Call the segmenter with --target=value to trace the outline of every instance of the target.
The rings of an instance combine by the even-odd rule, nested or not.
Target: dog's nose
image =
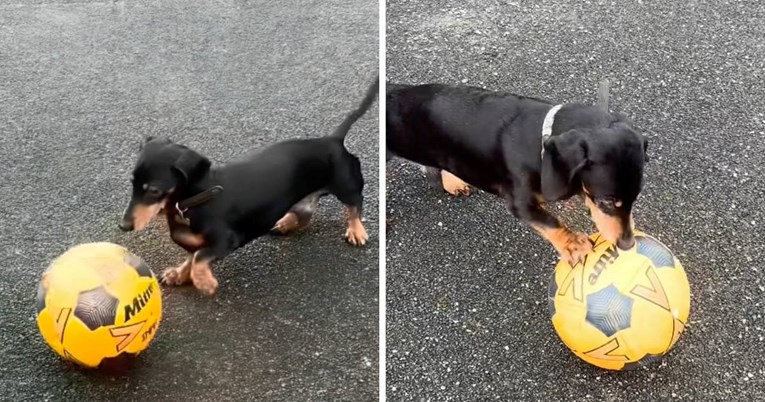
[[[119,225],[118,225],[121,230],[126,231],[132,231],[134,228],[134,224],[132,220],[129,220],[123,219]]]
[[[628,250],[632,248],[635,244],[635,241],[634,236],[630,236],[627,238],[622,237],[617,240],[616,244],[619,249],[624,250]]]

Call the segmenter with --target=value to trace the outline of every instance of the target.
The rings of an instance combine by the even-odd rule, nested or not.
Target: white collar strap
[[[547,113],[544,120],[542,128],[542,141],[541,154],[544,155],[544,145],[547,140],[552,134],[552,128],[554,121],[555,116],[560,109],[564,105],[559,104],[552,107]]]

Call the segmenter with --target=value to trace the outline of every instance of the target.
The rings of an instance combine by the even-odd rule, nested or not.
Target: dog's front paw
[[[584,263],[586,257],[592,250],[592,244],[584,233],[576,233],[570,235],[562,254],[562,258],[569,263],[572,267],[580,262]]]
[[[161,276],[161,282],[167,285],[174,286],[180,286],[190,281],[189,270],[184,264],[178,267],[171,267],[164,270]]]
[[[216,291],[218,286],[218,282],[216,278],[209,276],[211,277],[193,282],[198,291],[207,296],[212,296]]]
[[[218,281],[213,275],[209,264],[203,263],[197,263],[192,267],[190,276],[195,288],[203,294],[209,296],[214,294],[218,286]]]
[[[358,224],[351,224],[346,231],[344,237],[346,238],[347,242],[355,246],[362,246],[368,241],[368,236],[366,231],[362,224],[359,221]]]

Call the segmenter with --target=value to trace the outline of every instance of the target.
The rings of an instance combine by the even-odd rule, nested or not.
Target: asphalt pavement
[[[200,0],[190,1],[27,1],[0,2],[0,270],[0,399],[12,401],[171,400],[177,401],[302,400],[363,401],[376,399],[378,384],[378,132],[377,105],[354,126],[345,143],[360,158],[367,183],[365,190],[365,224],[371,239],[365,248],[349,247],[342,238],[345,228],[340,202],[324,198],[309,230],[292,238],[265,237],[246,246],[213,267],[221,285],[215,298],[202,297],[193,288],[163,288],[164,316],[155,339],[126,377],[113,377],[70,369],[45,345],[35,325],[33,302],[38,279],[52,259],[76,243],[113,240],[143,257],[156,273],[183,260],[184,252],[172,243],[161,220],[141,233],[121,233],[117,226],[130,194],[129,176],[140,140],[149,135],[166,135],[221,163],[250,149],[292,138],[310,138],[328,134],[359,101],[378,70],[378,5],[373,0],[271,1]]]
[[[634,212],[638,227],[666,244],[684,264],[692,290],[690,325],[672,352],[655,368],[619,373],[602,371],[579,360],[559,341],[549,321],[546,290],[556,258],[553,248],[504,210],[500,201],[487,193],[456,199],[430,187],[424,175],[412,165],[397,159],[387,164],[387,382],[387,398],[398,401],[702,401],[765,401],[765,340],[763,258],[765,178],[765,3],[754,1],[604,1],[388,0],[387,5],[387,73],[389,82],[467,84],[563,102],[596,103],[598,81],[605,76],[611,79],[612,109],[628,114],[649,138],[646,185]],[[560,214],[575,227],[592,232],[587,216],[575,201],[559,205]]]

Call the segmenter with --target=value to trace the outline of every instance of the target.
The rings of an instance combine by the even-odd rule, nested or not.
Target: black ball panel
[[[102,326],[114,325],[118,304],[118,300],[107,292],[107,290],[102,286],[97,288],[80,293],[74,315],[87,326],[90,330],[94,330]]]
[[[154,277],[153,273],[145,262],[139,257],[131,253],[126,253],[124,259],[126,263],[135,269],[138,273],[140,277]]]

